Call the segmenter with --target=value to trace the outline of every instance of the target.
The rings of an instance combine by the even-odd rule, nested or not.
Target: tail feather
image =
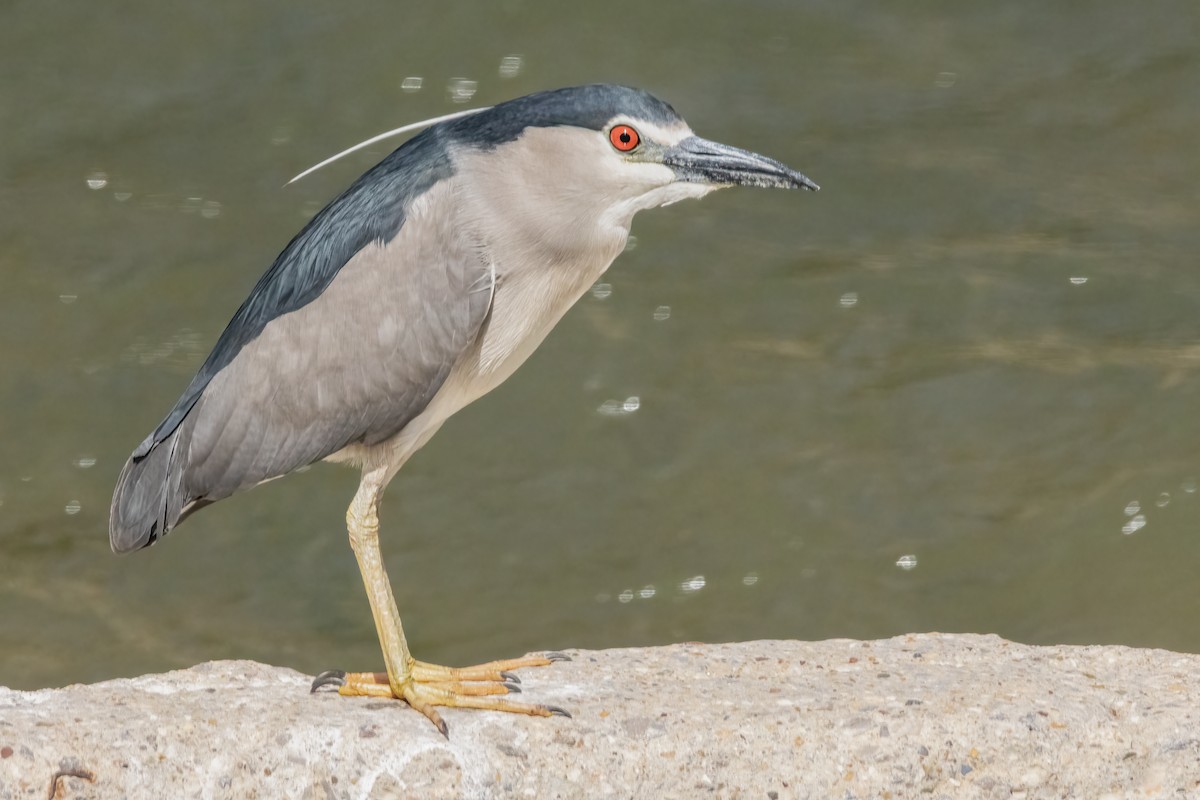
[[[119,477],[113,498],[110,515],[110,546],[115,553],[126,553],[149,546],[170,531],[181,519],[185,507],[190,501],[182,487],[183,464],[181,463],[180,438],[186,426],[180,426],[169,436],[156,444],[148,442],[139,447],[126,463]]]

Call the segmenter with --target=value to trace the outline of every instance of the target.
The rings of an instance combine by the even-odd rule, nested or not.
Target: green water
[[[701,135],[779,157],[823,185],[819,195],[738,190],[638,216],[635,243],[510,382],[451,421],[391,486],[384,509],[383,552],[416,655],[459,664],[538,649],[760,638],[878,637],[923,630],[993,632],[1024,642],[1120,643],[1198,651],[1200,323],[1200,47],[1200,8],[1194,3],[631,3],[326,4],[218,1],[201,5],[9,3],[0,13],[0,421],[0,685],[35,687],[161,670],[218,658],[251,658],[306,670],[381,666],[370,615],[342,525],[357,474],[325,464],[204,510],[154,549],[121,559],[109,554],[106,527],[111,488],[126,456],[171,406],[261,272],[304,220],[386,150],[364,152],[285,189],[292,174],[361,139],[400,124],[549,87],[601,80],[642,85],[672,103]]]

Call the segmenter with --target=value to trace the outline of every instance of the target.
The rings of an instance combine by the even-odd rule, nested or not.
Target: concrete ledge
[[[640,798],[1097,798],[1200,797],[1200,656],[1116,647],[1029,647],[990,636],[926,634],[876,641],[773,641],[601,651],[568,651],[575,661],[521,672],[526,698],[568,707],[575,718],[532,718],[448,709],[449,741],[402,703],[308,693],[308,676],[251,662],[215,662],[168,674],[29,693],[0,689],[0,798],[94,797],[503,798],[635,797]]]

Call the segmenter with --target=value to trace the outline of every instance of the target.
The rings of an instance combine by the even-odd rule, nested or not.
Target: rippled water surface
[[[787,160],[824,186],[819,195],[738,190],[640,215],[628,251],[510,382],[451,421],[391,486],[384,508],[383,550],[415,653],[428,661],[467,662],[546,648],[762,638],[878,637],[923,630],[993,632],[1025,642],[1126,643],[1197,651],[1200,545],[1200,192],[1200,6],[1181,3],[693,3],[358,3],[52,4],[16,1],[0,12],[0,263],[0,684],[27,688],[159,670],[216,658],[249,657],[306,670],[380,665],[372,622],[342,524],[357,474],[325,464],[203,510],[161,545],[124,559],[109,554],[106,527],[110,491],[125,457],[168,410],[261,272],[304,220],[387,150],[376,147],[284,189],[295,172],[381,129],[546,87],[601,80],[643,85],[671,102],[701,134]]]

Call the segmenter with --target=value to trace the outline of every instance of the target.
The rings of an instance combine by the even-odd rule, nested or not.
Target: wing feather
[[[394,436],[429,404],[459,358],[473,344],[488,313],[494,274],[457,224],[453,210],[453,168],[433,156],[443,152],[433,129],[404,145],[320,213],[288,246],[240,308],[189,387],[157,429],[133,452],[119,479],[110,517],[110,542],[119,552],[149,545],[195,509],[328,456],[354,443],[376,445]],[[398,157],[407,150],[410,164]]]
[[[411,215],[398,235],[388,244],[370,243],[354,256],[316,301],[272,321],[209,384],[185,424],[190,425],[190,450],[185,461],[185,485],[190,495],[215,500],[326,457],[356,443],[374,445],[392,438],[428,405],[460,357],[475,341],[488,309],[471,289],[490,276],[490,268],[453,226],[453,214],[443,214],[438,202],[448,200],[449,190],[435,187],[423,213]]]

